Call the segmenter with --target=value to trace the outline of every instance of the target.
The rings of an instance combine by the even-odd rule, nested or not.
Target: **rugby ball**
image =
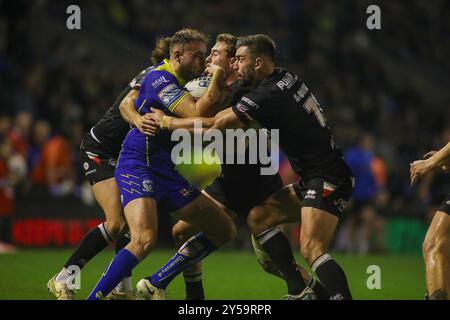
[[[211,77],[207,76],[203,76],[205,77],[199,77],[194,79],[190,81],[185,85],[185,89],[195,98],[198,99],[202,97],[207,90],[208,87],[211,81]]]

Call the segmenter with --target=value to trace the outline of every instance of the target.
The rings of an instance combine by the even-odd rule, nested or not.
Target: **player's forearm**
[[[196,117],[188,118],[179,118],[167,116],[164,116],[162,120],[160,125],[163,130],[168,130],[172,131],[178,129],[184,129],[193,132],[201,128],[203,131],[213,127],[215,122],[215,118]]]
[[[450,141],[447,145],[434,154],[430,159],[434,168],[443,166],[444,165],[449,165],[450,163]]]
[[[121,102],[119,108],[122,117],[130,124],[134,126],[136,126],[137,121],[139,120],[141,115],[137,112],[134,106],[134,103],[139,93],[137,90],[132,90]]]
[[[220,109],[220,104],[222,97],[224,85],[225,73],[224,69],[218,69],[214,74],[206,92],[196,103],[196,112],[195,116],[200,117],[211,117],[215,115]]]

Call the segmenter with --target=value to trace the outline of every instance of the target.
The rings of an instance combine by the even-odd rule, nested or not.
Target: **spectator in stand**
[[[38,158],[32,170],[32,181],[35,185],[48,187],[51,194],[58,197],[66,195],[73,190],[74,182],[74,169],[72,151],[66,138],[59,134],[52,136],[50,134],[50,127],[47,122],[41,120],[36,123],[35,130],[36,143],[40,144],[41,148]]]
[[[383,161],[379,158],[375,156],[374,150],[375,142],[374,136],[367,133],[361,136],[358,145],[352,147],[345,152],[345,159],[351,168],[355,177],[355,188],[353,196],[353,201],[349,212],[349,216],[347,222],[347,242],[344,249],[350,252],[357,252],[361,254],[369,254],[371,238],[375,233],[379,239],[383,234],[383,218],[377,213],[375,201],[381,189],[382,184],[385,183],[385,169]]]
[[[10,231],[11,229],[11,218],[13,211],[14,200],[13,195],[13,189],[9,182],[8,178],[9,174],[7,163],[7,159],[11,152],[11,144],[8,140],[3,137],[0,137],[0,206],[0,253],[8,252],[6,245],[6,243],[11,241]]]
[[[12,219],[14,212],[14,188],[21,183],[26,176],[26,163],[22,155],[14,151],[12,141],[4,136],[0,136],[0,253],[11,252],[16,251],[13,246],[8,244],[11,240],[11,231]]]
[[[33,117],[29,112],[23,111],[18,113],[15,117],[14,126],[9,132],[8,137],[11,141],[13,145],[14,151],[20,153],[23,157],[27,157],[29,142],[30,133],[33,122]]]
[[[7,136],[11,129],[12,125],[12,123],[11,118],[6,115],[0,115],[0,137],[4,138],[5,137]]]

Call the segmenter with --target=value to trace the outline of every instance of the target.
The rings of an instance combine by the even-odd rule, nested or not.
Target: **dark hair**
[[[247,46],[250,52],[253,56],[262,55],[268,56],[270,59],[274,60],[275,56],[276,49],[276,45],[274,41],[268,36],[263,34],[255,34],[257,35],[252,35],[241,37],[237,42],[236,48],[243,46]]]
[[[238,39],[237,37],[231,34],[227,33],[223,33],[216,36],[216,42],[222,42],[226,43],[227,47],[227,53],[229,57],[234,57],[236,52],[236,46]]]
[[[207,43],[208,43],[209,40],[207,35],[202,32],[195,29],[187,29],[187,28],[176,32],[171,38],[170,45],[170,51],[172,50],[175,45],[179,44],[183,45],[185,44],[189,44],[195,41],[201,41]]]
[[[157,39],[155,47],[152,52],[151,55],[151,61],[153,65],[156,65],[162,62],[164,59],[169,58],[170,54],[169,48],[172,37],[163,37]]]

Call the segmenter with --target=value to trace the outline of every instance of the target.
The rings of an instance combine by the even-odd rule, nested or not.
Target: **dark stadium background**
[[[360,169],[374,178],[376,189],[359,198],[356,206],[350,207],[342,222],[333,248],[337,251],[362,254],[380,253],[416,255],[419,262],[422,241],[432,214],[450,189],[450,177],[439,175],[428,177],[416,189],[409,186],[409,163],[431,150],[442,147],[450,138],[450,2],[444,0],[424,1],[333,1],[297,0],[143,1],[32,1],[0,1],[0,240],[5,253],[36,247],[73,247],[89,229],[104,218],[93,199],[82,173],[78,150],[81,138],[102,115],[137,72],[149,65],[150,52],[157,37],[170,35],[184,27],[197,28],[211,35],[212,43],[217,33],[228,32],[238,35],[265,33],[274,38],[278,46],[278,63],[296,71],[314,93],[324,108],[337,142],[346,154],[352,153],[356,164],[362,164],[360,144],[371,156],[370,164]],[[38,168],[46,152],[60,157],[62,177],[51,183],[46,177],[48,168]],[[197,184],[203,186],[218,173],[217,168],[183,168],[183,172]],[[81,30],[68,30],[66,8],[71,3],[81,7]],[[381,30],[368,30],[366,7],[376,3],[381,9]],[[160,247],[173,247],[170,235],[171,219],[160,216]],[[251,245],[243,221],[241,231],[233,248],[249,251]],[[282,177],[286,183],[295,179],[283,156],[280,160]],[[293,225],[284,229],[291,237],[295,249],[298,231]],[[368,244],[362,246],[357,244],[365,232],[370,232]],[[349,240],[350,228],[356,220],[354,241]],[[368,204],[370,209],[361,210],[361,204]]]

